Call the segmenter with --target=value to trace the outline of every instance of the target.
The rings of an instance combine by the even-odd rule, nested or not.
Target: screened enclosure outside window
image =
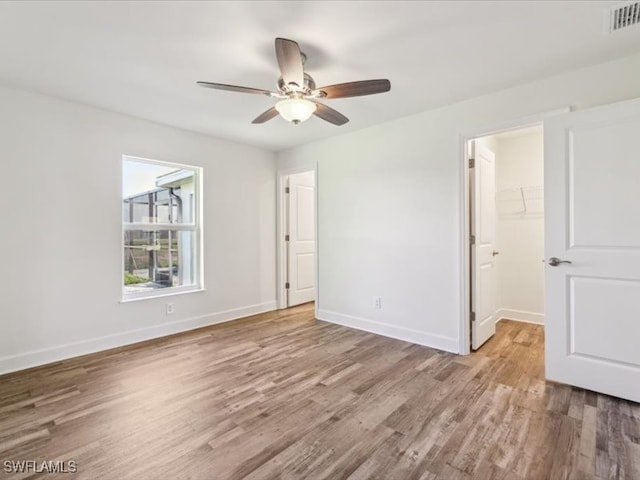
[[[201,173],[200,168],[124,156],[123,161],[123,197],[122,204],[123,234],[123,299],[149,297],[201,288],[200,255],[200,181]]]

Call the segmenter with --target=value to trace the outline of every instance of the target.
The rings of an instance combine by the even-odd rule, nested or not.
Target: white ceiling
[[[566,1],[363,2],[359,1],[241,2],[148,2],[0,2],[0,83],[15,86],[219,137],[276,150],[298,145],[563,72],[640,52],[640,27],[610,35],[603,34],[603,9],[618,2]],[[314,118],[296,127],[278,117],[261,126],[249,122],[275,102],[267,97],[203,89],[194,85],[197,79],[273,90],[278,75],[273,43],[277,36],[296,40],[308,57],[306,69],[320,85],[375,78],[390,78],[391,92],[374,96],[326,101],[352,120],[340,128]]]

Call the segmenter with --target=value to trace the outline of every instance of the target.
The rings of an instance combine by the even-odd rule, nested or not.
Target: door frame
[[[318,166],[315,162],[313,165],[277,170],[277,177],[276,215],[277,219],[276,232],[276,305],[277,309],[287,309],[287,304],[285,283],[287,268],[287,247],[285,239],[285,234],[287,226],[287,205],[285,189],[287,176],[314,171],[314,211],[315,215],[314,224],[314,237],[316,250],[315,255],[315,315],[317,317],[319,292],[319,261],[318,228],[319,224],[318,217]]]
[[[471,352],[470,316],[471,306],[470,298],[471,294],[470,280],[471,274],[470,235],[470,194],[469,169],[468,160],[470,152],[468,150],[469,141],[482,137],[541,125],[544,119],[550,116],[572,112],[571,106],[518,118],[508,121],[494,124],[490,124],[459,134],[459,178],[461,193],[460,216],[461,222],[460,226],[459,253],[462,260],[460,264],[460,281],[459,290],[461,294],[460,301],[459,329],[459,354],[468,356]]]

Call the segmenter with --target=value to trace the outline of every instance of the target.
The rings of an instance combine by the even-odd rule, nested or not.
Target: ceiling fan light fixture
[[[315,111],[317,106],[314,102],[301,98],[290,98],[279,101],[275,106],[275,107],[279,114],[286,120],[295,124],[297,124],[308,120]]]

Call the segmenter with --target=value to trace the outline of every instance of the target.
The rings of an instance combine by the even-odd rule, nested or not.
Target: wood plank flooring
[[[543,380],[543,328],[509,321],[499,322],[497,335],[475,354],[463,357],[315,320],[309,304],[45,366],[0,377],[0,478],[149,479],[257,480],[274,479],[382,479],[386,480],[525,479],[640,479],[640,405]],[[18,473],[5,471],[6,461],[76,461],[77,474]]]

